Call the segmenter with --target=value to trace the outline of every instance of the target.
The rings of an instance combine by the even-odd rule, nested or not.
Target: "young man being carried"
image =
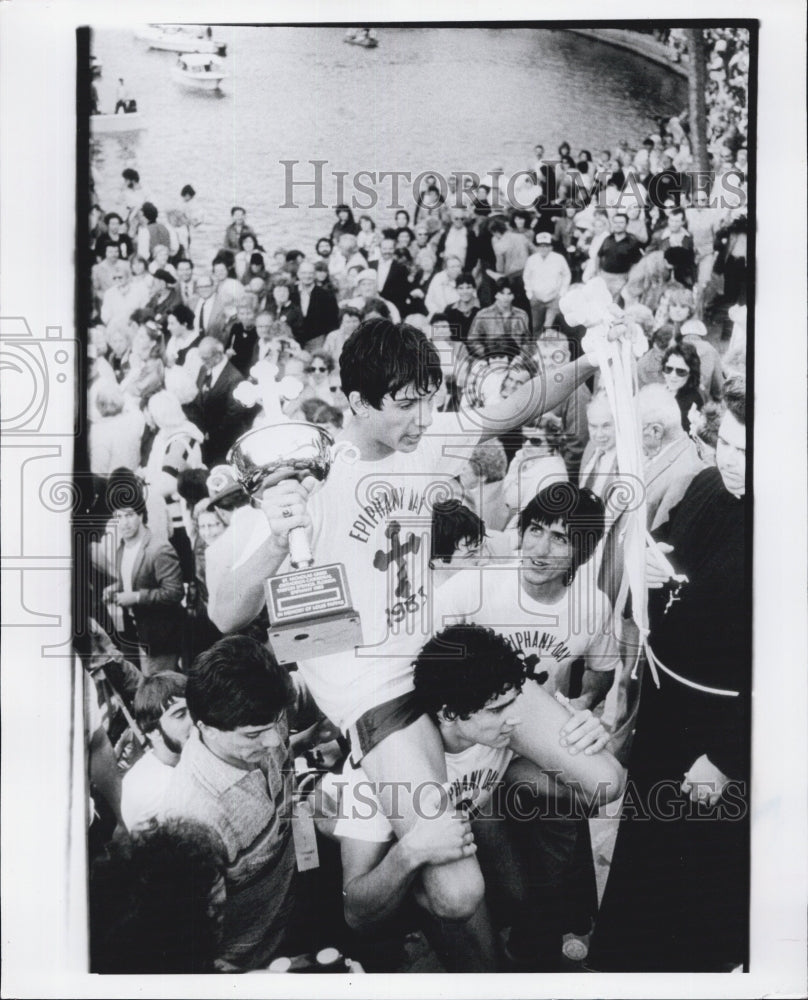
[[[252,621],[264,605],[264,579],[276,572],[286,555],[289,528],[313,525],[313,549],[317,564],[340,562],[346,567],[353,603],[361,618],[364,646],[298,664],[320,709],[350,740],[352,757],[374,781],[408,783],[413,789],[429,780],[445,781],[443,746],[435,725],[413,700],[412,660],[431,634],[432,581],[429,570],[432,501],[452,494],[455,475],[479,441],[534,420],[557,404],[595,369],[585,360],[558,370],[548,384],[536,377],[507,398],[479,411],[433,414],[433,401],[443,376],[436,349],[422,333],[408,326],[377,320],[362,324],[345,345],[340,358],[341,384],[353,412],[325,484],[308,499],[309,485],[289,480],[264,491],[263,512],[243,521],[241,536],[208,549],[209,614],[219,629],[230,632]],[[514,738],[514,749],[529,760],[562,772],[566,781],[579,780],[585,793],[604,801],[620,796],[623,770],[608,753],[598,752],[605,743],[599,723],[588,715],[572,717],[559,703],[549,705],[540,725],[523,725]],[[431,909],[441,917],[465,920],[475,913],[484,894],[483,880],[475,859],[469,856],[453,863],[425,868],[422,878]],[[417,819],[410,798],[401,795],[398,815],[390,819],[396,835],[402,837]],[[527,721],[538,716],[540,689],[531,684],[520,696],[520,715]],[[384,809],[392,813],[392,804],[382,796]]]

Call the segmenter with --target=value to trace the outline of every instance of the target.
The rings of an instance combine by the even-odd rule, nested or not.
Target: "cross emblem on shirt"
[[[399,598],[411,596],[411,589],[408,577],[407,562],[407,554],[419,552],[421,538],[410,532],[405,543],[401,543],[400,537],[401,527],[397,521],[392,521],[386,529],[385,533],[391,544],[389,551],[378,550],[375,555],[373,565],[379,571],[386,572],[392,562],[397,564],[397,581],[395,596]]]

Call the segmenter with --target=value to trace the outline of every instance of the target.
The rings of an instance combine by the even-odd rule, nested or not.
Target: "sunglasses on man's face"
[[[663,368],[663,372],[666,374],[674,374],[682,376],[687,376],[689,373],[689,369],[681,367],[669,365],[665,365]]]
[[[315,373],[313,372],[323,373],[327,372],[327,368],[323,366],[310,366],[305,370],[309,373]]]

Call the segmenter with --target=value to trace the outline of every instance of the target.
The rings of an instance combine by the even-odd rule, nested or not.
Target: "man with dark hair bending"
[[[296,526],[312,527],[316,563],[340,562],[346,567],[353,603],[361,618],[364,645],[339,653],[298,663],[319,708],[349,738],[353,763],[361,762],[370,779],[416,787],[429,780],[446,781],[445,761],[439,731],[413,698],[412,660],[434,630],[430,617],[433,583],[429,570],[432,502],[454,494],[454,477],[480,441],[531,421],[555,406],[595,369],[587,360],[560,368],[546,385],[540,376],[519,387],[512,395],[478,411],[433,414],[434,399],[444,377],[437,352],[426,336],[409,326],[378,320],[364,322],[345,344],[340,359],[341,385],[354,417],[338,438],[347,445],[336,453],[328,480],[308,499],[310,484],[287,481],[264,491],[263,507],[226,546],[214,544],[209,550],[210,617],[222,631],[234,630],[253,620],[264,605],[264,579],[277,570],[286,553],[285,532]],[[601,747],[599,723],[587,716],[570,716],[560,704],[551,704],[541,726],[526,724],[514,736],[514,749],[531,761],[563,770],[566,779],[578,779],[587,792],[604,801],[620,795],[623,776],[621,766],[606,752],[576,753]],[[421,875],[432,912],[449,919],[466,920],[476,912],[485,891],[477,861],[471,855],[449,864],[428,866]],[[401,838],[417,820],[411,799],[401,794],[398,813],[390,816],[394,832]],[[520,714],[529,720],[537,710],[538,687],[532,684],[520,695]],[[392,814],[392,803],[382,796],[383,809]]]
[[[223,846],[226,865],[225,872],[224,941],[216,963],[221,971],[247,971],[264,967],[277,955],[294,902],[295,855],[291,835],[293,765],[289,741],[290,716],[298,717],[305,707],[306,695],[268,650],[249,637],[231,636],[218,641],[194,661],[186,689],[187,706],[195,727],[175,768],[163,802],[163,815],[195,820],[214,832]]]

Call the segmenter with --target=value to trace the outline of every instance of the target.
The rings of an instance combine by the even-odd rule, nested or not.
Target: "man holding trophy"
[[[486,409],[433,414],[433,402],[444,376],[432,341],[415,328],[381,319],[364,322],[346,343],[340,358],[341,384],[353,414],[328,463],[295,459],[319,449],[294,445],[291,454],[282,455],[282,427],[253,430],[265,443],[253,446],[244,437],[235,445],[231,459],[235,465],[250,451],[239,475],[257,507],[238,524],[238,532],[211,547],[208,572],[210,617],[224,633],[245,627],[260,613],[276,582],[271,580],[291,554],[292,567],[308,565],[308,553],[298,551],[300,528],[309,536],[318,569],[341,571],[350,596],[332,613],[324,602],[309,624],[297,626],[298,666],[319,707],[350,741],[352,759],[376,785],[379,800],[398,838],[415,824],[421,790],[446,778],[445,757],[434,721],[419,711],[413,696],[412,664],[418,651],[444,623],[432,620],[432,581],[429,567],[432,506],[454,494],[453,478],[479,442],[536,420],[557,406],[596,369],[586,358],[561,367],[548,383],[540,375]],[[530,681],[519,696],[521,724],[511,743],[514,751],[560,778],[588,803],[606,802],[621,795],[623,769],[604,748],[609,736],[589,711],[572,713]],[[483,901],[484,883],[470,843],[458,861],[423,869],[421,897],[436,918],[469,921]],[[294,578],[284,592],[304,607],[317,605],[304,578]],[[329,639],[317,646],[318,621],[327,622]],[[361,638],[344,624],[361,622]]]

